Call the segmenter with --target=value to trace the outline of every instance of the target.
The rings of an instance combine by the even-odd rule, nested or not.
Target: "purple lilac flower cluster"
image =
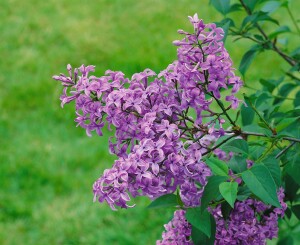
[[[65,88],[61,97],[62,105],[75,100],[76,104],[77,125],[85,128],[88,135],[94,130],[100,137],[105,123],[115,128],[115,137],[110,139],[110,152],[118,157],[111,169],[106,170],[93,186],[95,197],[101,202],[106,201],[114,210],[116,205],[126,209],[130,200],[129,193],[133,196],[142,195],[154,198],[175,191],[178,187],[185,206],[199,206],[203,187],[206,183],[206,177],[212,174],[202,159],[202,154],[206,154],[217,139],[224,134],[223,125],[225,123],[224,112],[215,112],[209,108],[214,100],[221,99],[220,91],[224,89],[231,90],[231,95],[226,97],[229,107],[236,108],[239,102],[234,95],[243,83],[234,74],[231,60],[222,42],[223,30],[214,24],[204,24],[196,15],[190,19],[194,29],[193,33],[178,31],[186,37],[181,41],[174,41],[178,48],[178,59],[157,75],[149,69],[133,75],[131,79],[125,78],[123,73],[119,72],[107,71],[104,77],[96,77],[89,74],[94,71],[94,66],[82,66],[72,72],[72,67],[68,65],[68,76],[61,74],[52,78],[61,82]],[[190,108],[194,110],[196,117],[193,119]]]
[[[183,89],[183,96],[185,100],[184,106],[193,108],[197,114],[197,123],[202,123],[202,112],[207,111],[212,115],[215,113],[208,109],[212,100],[205,100],[205,95],[210,94],[212,98],[225,100],[230,102],[232,108],[237,108],[240,101],[234,96],[243,84],[239,77],[235,76],[232,66],[232,62],[226,49],[222,41],[224,34],[223,29],[218,27],[213,23],[205,25],[201,19],[200,21],[196,13],[194,16],[189,18],[194,27],[194,31],[192,34],[181,30],[177,31],[185,37],[180,41],[174,41],[174,44],[178,46],[177,55],[178,53],[178,63],[176,69],[180,85]],[[222,89],[231,90],[231,95],[222,98],[220,92]],[[219,124],[223,123],[221,119],[219,119]]]
[[[253,199],[247,199],[243,201],[237,201],[228,219],[226,220],[222,217],[220,205],[215,209],[211,211],[216,221],[216,238],[215,245],[227,245],[236,244],[251,245],[255,244],[260,245],[265,245],[267,239],[272,239],[278,236],[278,218],[282,218],[287,207],[283,200],[284,198],[284,193],[282,188],[280,188],[277,194],[282,208],[272,208],[271,206],[267,205],[260,201]]]
[[[210,211],[216,220],[216,230],[215,245],[265,245],[267,239],[272,239],[278,236],[278,218],[282,218],[287,207],[283,200],[284,198],[284,193],[282,188],[280,188],[277,194],[282,208],[276,208],[272,209],[272,207],[263,203],[263,202],[253,199],[247,199],[243,201],[237,201],[227,220],[222,216],[221,205],[218,206]],[[190,239],[191,233],[191,226],[185,218],[185,211],[179,210],[174,212],[174,218],[165,226],[166,232],[163,232],[162,236],[162,240],[157,241],[157,244],[193,244]]]
[[[155,245],[172,245],[176,244],[185,245],[192,245],[193,243],[191,239],[190,240],[191,234],[191,226],[187,221],[185,217],[185,211],[183,210],[178,210],[174,212],[174,216],[173,218],[168,224],[164,225],[164,226],[166,230],[162,235],[162,240],[157,241]]]

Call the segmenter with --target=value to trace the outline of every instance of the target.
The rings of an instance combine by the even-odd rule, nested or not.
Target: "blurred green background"
[[[65,73],[65,67],[69,62],[74,67],[91,64],[96,65],[96,75],[102,75],[106,69],[121,70],[129,77],[134,73],[149,67],[158,73],[176,58],[176,48],[171,44],[173,40],[178,39],[177,29],[191,29],[187,17],[197,12],[206,23],[220,20],[221,16],[206,1],[184,0],[145,0],[141,1],[127,0],[95,0],[91,1],[67,0],[50,0],[46,1],[34,0],[19,1],[15,0],[0,0],[0,7],[0,182],[0,244],[155,244],[156,240],[161,238],[164,224],[168,222],[172,215],[172,210],[145,210],[149,200],[145,198],[136,199],[137,206],[133,209],[112,212],[105,204],[93,203],[92,185],[102,172],[111,165],[114,159],[108,152],[108,142],[109,132],[105,131],[105,137],[87,137],[83,129],[74,127],[74,105],[66,105],[62,111],[60,104],[61,85],[50,78],[55,74]],[[275,76],[278,70],[275,56],[267,55],[262,59],[257,61],[258,67],[269,62],[268,68],[252,70],[249,76],[249,81],[258,75]],[[227,46],[235,64],[239,64],[241,57],[249,45],[247,42],[238,45],[228,41]]]

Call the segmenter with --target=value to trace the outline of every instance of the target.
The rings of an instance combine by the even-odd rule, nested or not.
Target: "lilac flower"
[[[141,128],[142,128],[144,133],[147,135],[151,132],[153,132],[153,125],[154,125],[153,123],[156,118],[156,112],[148,112],[150,113],[146,113],[143,119],[141,124]]]
[[[240,77],[233,77],[229,79],[229,84],[231,85],[233,84],[232,94],[233,93],[239,92],[238,91],[243,84],[243,83],[240,79]]]
[[[163,119],[161,124],[156,126],[156,128],[158,132],[162,132],[162,135],[166,135],[169,138],[171,138],[172,134],[178,129],[176,125],[174,124],[169,124],[169,121],[165,120],[164,121]]]
[[[187,221],[185,218],[185,211],[183,210],[178,210],[174,212],[174,216],[173,218],[168,224],[164,225],[164,226],[166,230],[162,235],[162,240],[157,241],[156,244],[159,245],[171,245],[175,244],[186,245],[192,245],[193,243],[190,237],[191,235],[191,226]]]
[[[236,109],[238,106],[240,101],[241,103],[241,100],[239,100],[233,95],[229,96],[226,96],[226,101],[230,101],[233,109]]]
[[[142,112],[141,106],[140,106],[142,102],[143,98],[136,95],[136,91],[134,91],[134,96],[131,95],[130,97],[129,95],[123,99],[125,99],[125,102],[123,106],[124,110],[129,109],[127,108],[132,108],[136,110],[139,114]]]

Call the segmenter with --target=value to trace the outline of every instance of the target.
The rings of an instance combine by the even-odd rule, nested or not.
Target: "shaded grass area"
[[[150,200],[143,198],[136,198],[137,208],[113,212],[104,204],[93,203],[92,185],[102,172],[112,164],[114,158],[109,155],[107,142],[110,133],[106,131],[103,138],[96,137],[88,138],[83,130],[74,126],[74,105],[69,105],[62,111],[58,99],[62,89],[59,84],[51,80],[51,76],[65,71],[66,64],[70,63],[75,67],[85,64],[94,64],[97,68],[96,75],[101,75],[106,69],[121,70],[129,76],[148,67],[157,72],[163,69],[176,58],[176,49],[170,43],[178,37],[176,29],[191,29],[186,17],[196,12],[207,22],[219,20],[220,16],[204,1],[163,1],[105,0],[93,1],[65,0],[59,1],[53,0],[45,1],[31,0],[25,1],[5,0],[0,2],[0,52],[2,57],[0,61],[0,111],[0,244],[152,244],[161,237],[163,226],[171,217],[173,210],[144,210]],[[241,51],[233,45],[228,45],[229,51],[232,52],[234,61],[239,61]],[[253,72],[249,78],[255,77],[258,73]],[[264,72],[273,75],[273,71],[264,70]],[[260,62],[272,60],[272,56]],[[247,47],[247,43],[239,47]]]

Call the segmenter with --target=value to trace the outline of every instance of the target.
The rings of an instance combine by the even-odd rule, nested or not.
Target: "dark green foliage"
[[[223,176],[212,176],[208,178],[208,182],[205,187],[204,190],[203,195],[201,199],[201,211],[203,212],[207,207],[210,202],[217,198],[220,194],[219,189],[219,185],[227,180],[227,177]]]
[[[267,168],[270,172],[270,173],[276,184],[277,188],[278,188],[282,185],[281,182],[281,173],[280,164],[279,160],[274,157],[276,156],[269,155],[268,157],[263,159],[262,162]]]
[[[238,187],[238,183],[236,182],[224,182],[219,185],[219,190],[224,199],[229,203],[232,208],[234,208],[234,204],[236,200],[237,196]]]
[[[245,74],[253,60],[257,54],[260,49],[261,48],[257,45],[255,45],[251,47],[251,49],[246,52],[243,56],[239,66],[239,70],[244,77],[245,75]]]
[[[248,198],[252,193],[250,189],[246,186],[240,186],[238,189],[237,200],[242,201]]]
[[[234,156],[230,159],[228,163],[231,170],[235,173],[240,173],[246,170],[247,169],[247,165],[246,158],[244,156],[236,155]]]
[[[210,2],[218,11],[224,15],[226,15],[231,9],[230,4],[230,0],[210,0]]]
[[[249,149],[248,150],[248,145],[246,141],[241,139],[237,139],[230,141],[230,142],[223,145],[222,148],[224,150],[229,152],[229,151],[237,153],[242,153],[240,154],[248,155]]]
[[[211,157],[211,158],[206,159],[206,163],[210,168],[212,171],[214,175],[224,176],[228,176],[228,167],[226,163],[225,162],[220,160],[216,158]]]
[[[245,183],[252,192],[252,193],[258,197],[264,202],[270,204],[274,205],[272,206],[280,207],[280,204],[277,197],[276,190],[276,186],[274,180],[271,175],[270,172],[267,167],[261,164],[257,164],[253,166],[253,167],[246,171],[242,173],[242,178]]]
[[[189,208],[186,212],[186,218],[191,225],[196,228],[202,232],[209,238],[211,237],[211,229],[212,223],[211,225],[211,220],[214,219],[210,213],[207,210],[201,211],[199,207],[195,208]]]
[[[293,245],[294,243],[293,237],[291,236],[288,236],[284,237],[278,241],[277,245]]]
[[[210,238],[201,231],[194,226],[192,226],[192,238],[194,245],[200,245],[204,244],[209,245],[214,245],[215,237],[216,228],[216,224],[214,219],[211,215],[210,217],[211,221],[210,222],[211,230],[211,234]]]
[[[159,197],[149,204],[147,208],[159,208],[176,207],[174,206],[178,205],[178,200],[176,195],[172,194],[167,194]]]

